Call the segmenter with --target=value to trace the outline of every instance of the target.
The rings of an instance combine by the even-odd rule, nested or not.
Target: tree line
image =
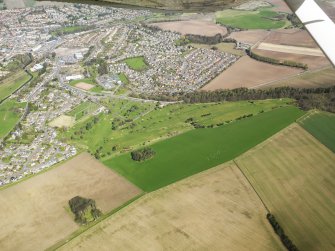
[[[283,244],[287,249],[289,251],[297,251],[299,250],[289,238],[285,233],[283,229],[279,224],[276,219],[275,216],[270,213],[268,213],[267,216],[267,218],[269,222],[278,236],[279,236]]]
[[[304,110],[317,109],[335,113],[335,86],[322,88],[304,88],[282,87],[263,89],[257,89],[239,88],[230,90],[226,89],[211,91],[197,91],[189,93],[174,93],[170,94],[168,93],[150,96],[146,94],[133,95],[131,96],[147,99],[162,101],[182,101],[186,103],[205,103],[230,101],[258,100],[288,98],[295,99],[299,107]]]
[[[272,58],[259,55],[255,53],[250,49],[249,49],[245,51],[247,52],[247,54],[252,58],[258,61],[264,62],[276,65],[280,65],[292,67],[299,68],[306,70],[308,69],[308,65],[306,64],[301,63],[288,60],[280,60]]]

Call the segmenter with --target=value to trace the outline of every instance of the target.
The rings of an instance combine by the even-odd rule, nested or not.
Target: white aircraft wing
[[[289,6],[301,21],[311,35],[320,47],[331,62],[335,67],[335,24],[322,9],[314,0],[285,0]]]

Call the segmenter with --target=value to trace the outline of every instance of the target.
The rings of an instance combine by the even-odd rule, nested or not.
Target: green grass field
[[[148,67],[147,63],[145,61],[144,57],[142,56],[138,57],[136,57],[125,59],[124,61],[128,66],[129,68],[134,70],[137,71],[142,71],[147,69]]]
[[[25,103],[17,103],[16,101],[12,100],[7,100],[2,104],[0,106],[0,138],[1,138],[8,134],[13,128],[18,121],[21,115],[20,111],[19,113],[20,108],[24,108],[25,107]]]
[[[179,104],[169,105],[159,109],[154,109],[155,103],[143,103],[115,100],[111,103],[106,102],[106,106],[110,107],[111,113],[100,116],[100,121],[89,130],[85,129],[87,121],[78,124],[65,133],[64,138],[71,139],[71,143],[86,146],[91,152],[95,152],[97,148],[102,147],[101,153],[107,155],[114,155],[122,152],[141,147],[182,133],[194,129],[194,128],[187,120],[191,118],[199,124],[206,126],[216,126],[219,124],[232,122],[239,117],[249,114],[257,114],[263,111],[269,111],[277,107],[286,105],[292,101],[285,99],[280,100],[267,100],[250,102],[246,101],[204,104]],[[118,149],[115,151],[111,151],[114,146]]]
[[[0,82],[0,101],[2,100],[11,94],[25,83],[30,79],[30,76],[24,71],[20,71],[1,81]]]
[[[226,10],[217,13],[217,17],[216,21],[221,24],[233,27],[245,29],[276,29],[284,27],[286,23],[286,21],[276,17],[280,15],[276,12],[272,11],[268,9],[260,9],[262,10],[252,11]]]
[[[265,143],[259,146],[237,159],[236,163],[238,164],[271,212],[275,216],[287,235],[300,250],[312,251],[331,250],[335,250],[335,243],[334,239],[335,231],[335,154],[322,144],[299,125],[295,124],[278,134]]]
[[[144,162],[136,162],[132,160],[129,153],[113,158],[103,162],[108,166],[115,170],[145,191],[152,191],[177,181],[235,158],[287,126],[305,113],[294,106],[289,107],[284,107],[227,125],[211,129],[203,129],[193,130],[178,136],[162,141],[151,146],[156,153],[155,157]]]
[[[299,120],[299,124],[316,138],[334,152],[335,152],[335,115],[330,113],[322,112],[315,112],[308,116],[305,117],[301,120]]]
[[[94,111],[99,107],[97,104],[90,102],[83,102],[77,106],[71,111],[67,114],[67,115],[75,117],[76,121],[80,120],[81,119],[87,115],[88,115],[93,111]]]
[[[126,85],[129,84],[129,80],[127,76],[123,73],[121,73],[118,75],[119,79],[123,82],[122,83]]]

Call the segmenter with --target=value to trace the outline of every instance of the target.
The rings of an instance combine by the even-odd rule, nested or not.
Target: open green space
[[[77,106],[67,114],[67,115],[75,117],[76,121],[77,121],[90,114],[94,111],[99,107],[97,104],[90,102],[83,102]]]
[[[1,81],[0,82],[0,101],[2,100],[13,93],[13,92],[19,88],[24,84],[30,79],[30,76],[23,70],[16,73],[12,74],[7,78]]]
[[[217,16],[216,21],[221,24],[228,26],[244,29],[276,29],[284,27],[286,23],[285,16],[271,10],[267,9],[259,9],[261,10],[253,11],[227,10],[218,12],[216,16]]]
[[[237,118],[251,114],[256,115],[262,112],[266,112],[278,107],[286,105],[292,101],[288,99],[274,100],[230,102],[199,104],[174,104],[159,108],[153,103],[145,103],[114,99],[112,101],[106,100],[105,105],[110,108],[111,114],[103,114],[99,116],[99,123],[94,124],[92,119],[88,121],[80,122],[68,131],[64,133],[63,137],[69,140],[71,144],[75,144],[94,153],[100,148],[100,156],[103,158],[142,147],[182,133],[194,129],[194,126],[215,127],[224,124],[233,123]],[[88,130],[86,130],[87,123],[91,123],[92,127]]]
[[[1,138],[7,135],[13,128],[16,124],[20,118],[21,114],[21,108],[24,108],[26,104],[24,103],[19,103],[14,100],[6,100],[5,102],[0,105],[0,138]]]
[[[85,31],[94,28],[90,26],[66,26],[68,27],[63,27],[59,29],[53,31],[50,33],[54,36],[59,36],[68,34],[72,34],[73,33]]]
[[[118,76],[120,80],[122,83],[127,85],[128,83],[129,85],[129,80],[127,76],[123,73],[119,73],[121,74],[118,74]]]
[[[115,170],[145,191],[152,191],[194,174],[218,165],[233,159],[265,140],[292,123],[305,113],[294,106],[289,106],[280,108],[267,112],[226,125],[215,128],[210,128],[193,130],[177,136],[157,143],[150,147],[156,152],[155,158],[142,162],[133,161],[129,153],[104,161],[105,164]]]
[[[276,218],[280,226],[284,229],[285,233],[293,242],[299,250],[311,251],[334,250],[335,244],[334,240],[335,226],[335,170],[334,166],[335,160],[335,154],[322,144],[315,138],[297,124],[293,124],[264,143],[260,145],[238,158],[236,162],[269,210]]]
[[[314,112],[309,115],[310,116],[305,116],[303,119],[299,120],[299,124],[316,138],[322,143],[334,152],[335,152],[335,115],[330,113],[322,112]]]
[[[145,61],[144,57],[142,56],[138,57],[128,58],[123,61],[128,65],[129,68],[134,70],[137,71],[142,71],[147,69],[148,67],[147,63]]]

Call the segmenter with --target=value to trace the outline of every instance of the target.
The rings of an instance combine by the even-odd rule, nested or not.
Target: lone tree
[[[99,218],[102,214],[100,210],[96,208],[96,204],[94,200],[90,199],[88,199],[78,196],[77,196],[69,200],[69,205],[71,210],[75,215],[75,221],[80,224],[86,224]]]

